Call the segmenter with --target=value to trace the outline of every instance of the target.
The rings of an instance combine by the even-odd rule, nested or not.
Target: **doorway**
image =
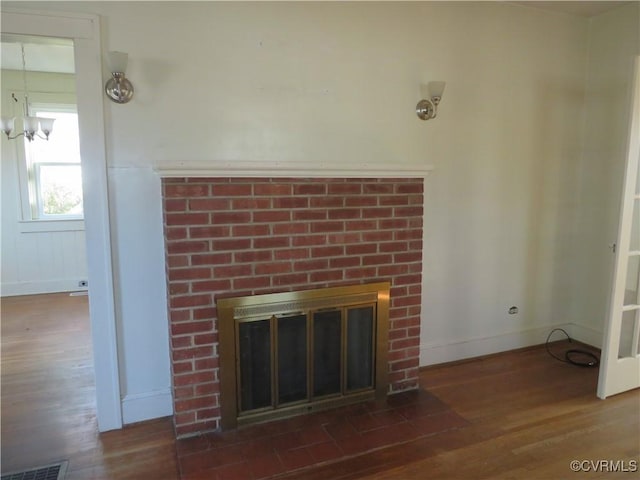
[[[87,289],[87,270],[82,197],[82,185],[73,43],[67,39],[2,34],[0,46],[2,50],[0,65],[2,69],[2,115],[6,124],[14,127],[8,139],[3,134],[2,147],[2,292],[2,296],[26,295]],[[23,134],[26,115],[38,119],[53,119],[53,130],[46,137],[40,129],[30,140]]]
[[[87,292],[87,269],[82,202],[82,188],[73,46],[72,40],[53,38],[2,34],[0,46],[3,126],[15,122],[13,131],[2,139],[2,300],[2,455],[5,472],[31,464],[48,464],[79,450],[77,431],[84,431],[83,437],[96,431],[96,399]],[[48,137],[39,130],[31,139],[25,138],[26,116],[56,119]]]
[[[30,12],[3,8],[1,19],[2,34],[38,36],[68,39],[73,42],[76,76],[76,90],[82,164],[82,181],[85,191],[83,197],[87,274],[90,290],[88,299],[96,386],[96,411],[99,430],[104,431],[122,428],[122,421],[117,350],[110,234],[110,228],[105,147],[105,133],[103,112],[101,58],[99,18],[95,15]]]

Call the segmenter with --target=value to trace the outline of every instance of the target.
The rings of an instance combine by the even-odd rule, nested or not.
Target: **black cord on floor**
[[[560,331],[564,333],[571,344],[572,340],[568,333],[563,329],[559,328],[555,328],[548,335],[545,345],[546,349],[550,356],[559,361],[581,367],[595,367],[599,366],[599,358],[593,353],[585,350],[577,349],[570,349],[565,352],[564,358],[559,357],[549,350],[549,341],[553,333],[557,331]],[[576,359],[575,357],[583,357],[583,360]]]

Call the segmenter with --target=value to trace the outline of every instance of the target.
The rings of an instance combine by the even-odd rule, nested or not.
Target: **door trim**
[[[85,229],[89,286],[89,307],[92,335],[96,391],[96,415],[100,432],[122,428],[122,409],[120,391],[113,280],[105,137],[102,88],[102,61],[99,17],[95,15],[41,12],[9,9],[3,8],[1,22],[2,33],[69,38],[73,40],[76,69],[77,101],[80,121],[80,141],[84,196]]]
[[[634,203],[640,199],[636,198],[636,187],[640,157],[640,55],[635,58],[634,74],[632,80],[631,110],[630,114],[624,182],[622,188],[622,197],[617,238],[617,245],[611,296],[603,339],[601,361],[598,381],[597,396],[602,399],[638,387],[640,383],[640,356],[638,352],[637,333],[640,320],[640,313],[636,304],[625,306],[625,290],[627,279],[628,258],[638,254],[630,252],[630,244]],[[621,327],[623,313],[626,309],[635,312],[634,328],[635,332],[632,348],[632,356],[619,358],[619,344],[622,332]]]

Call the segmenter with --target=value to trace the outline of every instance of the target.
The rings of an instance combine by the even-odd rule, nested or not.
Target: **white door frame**
[[[96,391],[96,411],[99,431],[104,431],[122,428],[122,411],[120,393],[114,300],[106,157],[102,83],[102,63],[99,16],[93,15],[39,12],[2,8],[1,27],[2,33],[68,38],[74,41],[77,97],[83,182],[85,226],[89,288],[89,307],[92,335]]]
[[[632,79],[631,107],[624,182],[622,189],[622,198],[618,232],[616,243],[617,247],[610,304],[604,334],[598,383],[597,396],[602,399],[640,386],[640,352],[638,352],[638,339],[640,335],[640,297],[640,292],[636,292],[636,298],[625,301],[625,290],[627,283],[627,273],[629,259],[640,255],[638,251],[630,251],[630,241],[632,234],[633,216],[636,212],[635,207],[640,200],[636,192],[640,157],[640,55],[635,60],[634,75]],[[620,357],[619,348],[622,333],[622,320],[624,312],[633,312],[634,324],[631,342],[631,351]]]

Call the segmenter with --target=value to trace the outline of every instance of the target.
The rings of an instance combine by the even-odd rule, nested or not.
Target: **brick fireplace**
[[[221,413],[218,336],[216,300],[221,298],[295,291],[385,281],[390,282],[388,376],[390,393],[417,388],[418,375],[422,268],[423,178],[203,178],[164,178],[162,183],[173,386],[176,436],[180,437],[220,428]]]

